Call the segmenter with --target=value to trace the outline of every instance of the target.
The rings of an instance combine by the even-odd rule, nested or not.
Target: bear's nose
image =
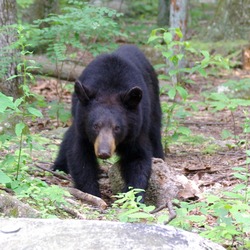
[[[111,153],[103,150],[103,151],[98,152],[98,157],[102,159],[107,159],[111,157]]]

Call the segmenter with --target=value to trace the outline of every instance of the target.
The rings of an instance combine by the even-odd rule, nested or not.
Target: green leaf
[[[207,75],[207,74],[204,68],[199,68],[197,69],[200,74],[204,77],[208,76]]]
[[[209,97],[209,99],[210,99],[222,102],[222,101],[227,102],[229,101],[228,97],[223,93],[211,93]]]
[[[15,107],[15,106],[13,102],[13,98],[5,95],[4,94],[0,92],[0,113],[3,113],[8,107],[12,109],[16,108]]]
[[[247,175],[243,175],[239,173],[234,173],[233,175],[237,178],[243,180],[243,181],[247,181],[248,178]]]
[[[246,150],[247,157],[248,156],[250,156],[250,150]]]
[[[207,198],[207,202],[210,203],[215,203],[220,200],[220,197],[213,195],[209,195]]]
[[[175,32],[178,36],[180,38],[184,37],[183,36],[182,32],[180,28],[176,28],[175,31]]]
[[[210,55],[208,51],[202,50],[201,53],[206,59],[209,59]]]
[[[150,36],[148,40],[148,43],[152,43],[151,42],[156,40],[160,38],[157,36]]]
[[[25,128],[25,124],[23,122],[19,122],[21,123],[16,124],[15,128],[15,132],[17,136],[21,136],[22,133],[24,128]]]
[[[43,117],[43,115],[40,110],[36,109],[32,107],[28,107],[28,109],[29,113],[37,117]]]
[[[178,65],[179,60],[177,56],[178,55],[175,55],[170,58],[170,59],[172,63],[176,66]]]
[[[238,184],[234,186],[233,190],[234,192],[238,192],[243,190],[246,189],[247,186],[245,184],[241,183],[242,184]]]
[[[165,32],[163,36],[163,38],[166,44],[170,43],[173,39],[172,34],[169,32]]]
[[[145,206],[143,209],[144,211],[148,213],[152,212],[155,208],[156,207],[152,205],[150,206]]]
[[[2,184],[11,183],[12,182],[11,178],[7,175],[1,170],[0,171],[0,183]]]
[[[247,170],[243,167],[233,167],[232,169],[236,171],[245,171]]]
[[[182,97],[185,101],[188,95],[188,93],[185,88],[181,87],[182,86],[178,86],[176,87],[177,91],[181,97]]]
[[[15,100],[14,104],[16,108],[23,102],[23,98],[19,98]]]
[[[188,217],[188,221],[189,220],[193,222],[198,222],[196,223],[200,222],[204,222],[206,219],[207,218],[203,215],[189,215]]]
[[[162,55],[166,58],[168,59],[169,58],[173,55],[173,51],[169,51],[165,52],[166,51],[162,52]],[[165,64],[164,66],[166,66]]]
[[[240,194],[231,192],[224,191],[226,192],[223,192],[227,197],[235,199],[243,200],[244,198],[244,196]]]
[[[153,218],[153,215],[147,213],[141,212],[136,212],[138,213],[129,214],[128,216],[129,218],[142,219],[146,219]]]
[[[168,95],[170,99],[174,99],[176,95],[176,90],[177,89],[173,88],[168,91]]]
[[[177,57],[180,62],[183,58],[185,56],[182,54],[177,54]]]
[[[190,135],[191,131],[189,128],[180,126],[179,128],[178,126],[177,132],[187,136]]]

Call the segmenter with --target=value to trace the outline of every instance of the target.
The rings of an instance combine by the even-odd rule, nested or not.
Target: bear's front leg
[[[126,153],[127,154],[122,155],[120,161],[121,169],[123,178],[124,178],[126,185],[125,187],[125,191],[129,191],[129,187],[142,189],[146,190],[148,186],[149,179],[151,174],[152,156],[151,147],[147,147],[146,145],[143,147],[139,145],[131,145]],[[138,194],[140,195],[138,196],[142,196],[142,198],[141,202],[144,202],[144,199],[145,193],[143,192]]]
[[[100,197],[101,195],[99,189],[99,185],[97,180],[98,174],[98,164],[94,152],[93,144],[92,146],[87,140],[81,140],[80,138],[76,138],[72,146],[72,149],[68,151],[67,160],[68,158],[68,166],[76,188],[84,192]]]

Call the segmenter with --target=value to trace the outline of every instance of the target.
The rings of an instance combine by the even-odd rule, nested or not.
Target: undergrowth
[[[161,88],[161,95],[167,96],[168,100],[162,103],[163,118],[163,142],[167,153],[171,144],[176,143],[181,139],[191,143],[195,140],[189,128],[181,125],[180,121],[185,119],[189,114],[188,110],[197,111],[200,105],[206,106],[210,112],[226,110],[230,111],[233,127],[232,131],[222,131],[222,139],[234,138],[234,144],[228,146],[234,148],[239,146],[244,147],[246,158],[244,166],[233,166],[234,176],[239,180],[238,184],[219,194],[206,194],[203,200],[195,202],[179,202],[181,208],[176,208],[177,217],[169,223],[187,230],[198,232],[203,236],[220,243],[230,248],[245,249],[250,249],[250,203],[249,199],[250,191],[249,185],[250,171],[250,153],[249,144],[250,124],[249,113],[245,111],[241,134],[237,134],[235,120],[235,112],[240,108],[249,108],[250,103],[246,94],[243,99],[242,94],[250,91],[249,79],[238,81],[229,81],[223,85],[224,90],[204,93],[205,102],[193,103],[189,100],[190,96],[185,84],[194,84],[190,79],[191,74],[199,74],[206,77],[210,70],[228,66],[228,61],[217,55],[210,55],[206,50],[197,50],[190,42],[175,40],[176,34],[180,39],[182,35],[179,29],[172,30],[158,29],[152,32],[149,41],[163,56],[165,63],[156,67],[158,69],[163,68],[164,72],[159,78],[168,82],[175,78],[174,84],[167,84]],[[108,9],[95,8],[79,2],[66,9],[59,15],[53,15],[43,20],[38,20],[34,26],[24,35],[22,26],[18,27],[19,39],[15,45],[21,53],[20,60],[15,77],[20,77],[22,81],[21,87],[24,94],[20,98],[14,99],[0,92],[0,147],[1,151],[0,172],[0,185],[12,189],[16,195],[41,211],[43,217],[50,217],[55,215],[58,207],[67,205],[65,199],[69,194],[64,190],[56,186],[50,186],[43,181],[30,175],[33,163],[33,149],[46,150],[42,142],[44,138],[32,134],[28,125],[28,121],[43,117],[38,104],[44,105],[42,98],[30,92],[30,82],[34,81],[34,77],[30,72],[33,66],[33,62],[26,59],[30,53],[28,49],[38,46],[44,47],[48,56],[57,63],[59,77],[62,65],[68,58],[75,59],[77,50],[90,52],[97,54],[107,48],[107,43],[113,46],[109,38],[121,35],[116,29],[116,23],[114,19],[120,17],[117,13]],[[137,194],[143,190],[131,190],[124,194],[118,194],[112,208],[105,217],[126,222],[138,222],[163,223],[168,219],[166,215],[157,216],[151,213],[155,207],[139,203]],[[180,61],[188,57],[198,58],[191,67],[184,66],[180,67]],[[49,24],[42,29],[38,28],[41,23]],[[26,41],[32,36],[31,44]],[[171,65],[171,69],[166,72],[165,69]],[[199,142],[203,139],[195,137]],[[63,109],[62,105],[57,107]],[[58,97],[60,102],[62,97]],[[59,112],[55,107],[55,112]]]
[[[23,30],[22,26],[17,26],[18,35],[17,42],[12,46],[20,51],[20,60],[17,66],[17,74],[10,78],[14,78],[17,77],[21,79],[20,89],[21,87],[23,95],[15,100],[11,97],[0,93],[0,147],[2,154],[0,162],[0,184],[4,185],[14,191],[16,195],[37,208],[39,208],[42,217],[50,217],[53,213],[56,207],[66,203],[64,199],[65,196],[69,195],[66,191],[56,186],[50,186],[43,181],[32,177],[29,173],[33,161],[32,156],[33,147],[38,147],[37,143],[42,140],[41,138],[37,140],[30,131],[27,121],[31,120],[34,121],[38,118],[42,118],[43,115],[36,104],[43,102],[40,96],[33,94],[30,89],[30,83],[34,82],[34,78],[30,71],[34,66],[32,66],[34,62],[26,59],[27,55],[31,54],[26,48],[30,45],[25,43],[25,39],[22,32]],[[44,149],[40,143],[40,148]]]

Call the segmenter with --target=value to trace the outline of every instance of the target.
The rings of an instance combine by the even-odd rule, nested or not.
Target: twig
[[[61,179],[67,180],[70,181],[72,180],[68,177],[58,173],[48,168],[41,166],[36,163],[35,166],[38,168],[48,172]]]
[[[108,206],[105,201],[100,198],[90,194],[86,193],[83,192],[75,188],[69,188],[71,187],[67,188],[67,189],[71,195],[72,195],[78,199],[80,199],[82,201],[87,202],[95,206],[96,206],[102,210],[105,210],[107,207]]]
[[[86,193],[83,192],[77,189],[68,187],[67,189],[71,195],[72,195],[76,198],[81,200],[81,201],[89,203],[95,206],[96,206],[102,210],[105,210],[107,207],[107,205],[105,201],[104,201],[100,198],[90,194]],[[55,176],[66,180],[70,181],[72,180],[68,177],[57,173],[56,172],[49,169],[41,166],[37,164],[35,164],[35,166],[42,170],[47,171],[51,173]]]
[[[212,125],[218,126],[222,126],[227,125],[227,123],[217,122],[198,122],[200,121],[195,122],[191,122],[185,121],[186,122],[181,122],[179,123],[185,125],[189,125],[204,126],[214,126]]]
[[[86,218],[85,216],[74,210],[65,206],[59,208],[61,209],[68,213],[69,214],[74,216],[74,217],[78,219],[85,220]]]
[[[0,190],[4,190],[6,192],[10,194],[14,194],[14,191],[8,188],[0,186]]]
[[[164,225],[166,225],[170,223],[174,218],[176,218],[177,215],[176,214],[175,210],[174,210],[172,202],[169,200],[168,200],[166,204],[167,207],[169,211],[169,218],[165,223],[164,221]]]
[[[176,213],[173,207],[174,204],[175,206],[179,207],[179,205],[169,200],[167,200],[166,204],[159,207],[155,209],[151,212],[151,214],[156,213],[166,208],[168,208],[169,213],[169,217],[167,221],[163,223],[165,224],[163,225],[166,225],[170,223],[175,217],[176,219]]]

